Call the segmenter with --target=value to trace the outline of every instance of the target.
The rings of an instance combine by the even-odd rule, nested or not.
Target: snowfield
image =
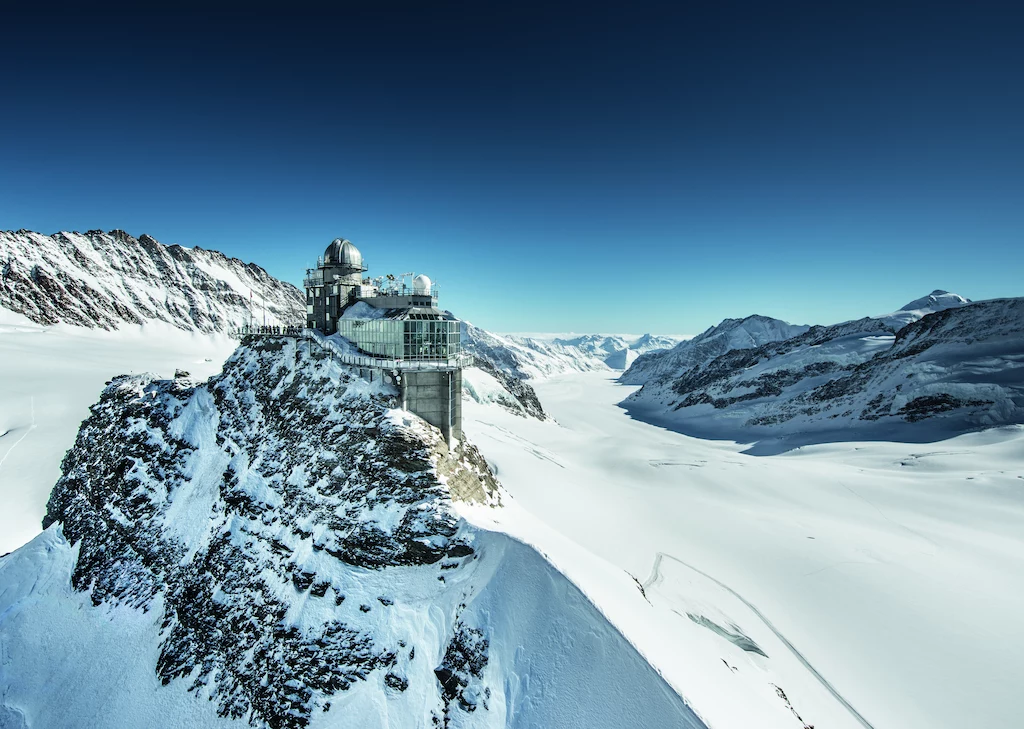
[[[1024,426],[1007,426],[926,445],[857,442],[810,446],[770,457],[747,456],[735,442],[699,440],[629,418],[617,403],[636,388],[613,383],[608,372],[560,376],[534,385],[553,421],[526,419],[475,403],[465,403],[466,430],[496,471],[509,496],[500,512],[461,508],[471,522],[505,531],[533,545],[580,587],[712,727],[874,727],[878,729],[924,729],[1020,726],[1019,689],[1024,670],[1024,441]]]
[[[0,310],[0,498],[5,506],[0,511],[0,554],[16,549],[40,532],[47,497],[60,474],[60,463],[66,450],[73,445],[80,424],[108,380],[119,374],[150,372],[172,378],[176,369],[186,370],[201,380],[220,371],[223,362],[238,344],[226,336],[186,332],[166,324],[153,322],[141,327],[122,325],[122,329],[110,332],[66,325],[48,327],[37,325],[14,313]]]

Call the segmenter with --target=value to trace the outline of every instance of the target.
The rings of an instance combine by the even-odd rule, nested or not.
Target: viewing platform
[[[408,359],[374,356],[361,353],[348,351],[336,341],[327,337],[317,330],[302,327],[267,325],[256,326],[244,326],[229,332],[230,336],[241,338],[249,337],[272,338],[286,337],[305,340],[311,343],[315,343],[323,350],[330,352],[331,356],[343,364],[361,368],[395,371],[448,371],[473,366],[473,356],[461,351],[449,357],[429,359]]]

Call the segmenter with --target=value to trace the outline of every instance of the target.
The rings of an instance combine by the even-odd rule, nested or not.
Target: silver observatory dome
[[[342,265],[362,270],[365,270],[362,255],[358,248],[347,239],[337,238],[326,248],[324,255],[324,263],[329,264]]]

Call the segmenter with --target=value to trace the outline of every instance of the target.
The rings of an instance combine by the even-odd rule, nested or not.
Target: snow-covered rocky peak
[[[942,290],[936,290],[927,295],[910,302],[896,311],[879,318],[897,330],[910,323],[916,321],[929,314],[970,304],[971,300],[960,295]]]
[[[1024,355],[1024,299],[1016,298],[954,305],[924,316],[896,330],[886,318],[866,318],[826,327],[815,326],[801,335],[753,348],[733,349],[670,378],[651,380],[627,399],[627,405],[636,416],[669,424],[689,434],[769,443],[764,452],[815,442],[861,438],[919,441],[935,440],[973,429],[1024,422],[1024,372],[1018,364]]]
[[[650,381],[670,379],[693,367],[698,367],[715,357],[731,350],[756,347],[769,342],[781,341],[805,332],[810,327],[802,325],[793,325],[778,319],[757,315],[753,315],[740,319],[726,319],[693,338],[679,343],[672,349],[655,351],[639,356],[623,374],[620,381],[626,384],[644,384]]]
[[[928,295],[915,300],[900,308],[901,311],[908,311],[927,310],[929,313],[963,305],[972,301],[960,295],[942,290],[935,290]]]
[[[230,258],[216,251],[162,244],[146,234],[136,239],[123,231],[58,232],[52,236],[21,230],[0,232],[0,307],[23,315],[36,324],[49,325],[61,322],[89,328],[116,329],[124,325],[161,321],[187,331],[220,332],[254,319],[273,324],[301,323],[305,318],[304,296],[296,287],[271,277],[262,267]]]
[[[49,501],[43,534],[0,560],[0,726],[63,729],[83,727],[198,726],[217,728],[383,727],[672,726],[696,729],[704,724],[582,594],[530,548],[505,536],[471,527],[456,512],[457,502],[497,505],[498,487],[483,457],[466,441],[449,450],[437,430],[395,406],[395,391],[359,378],[319,350],[284,338],[244,342],[218,375],[203,383],[130,375],[113,379],[81,428]]]

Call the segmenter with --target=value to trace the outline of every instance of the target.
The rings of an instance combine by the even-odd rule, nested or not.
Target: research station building
[[[349,341],[365,359],[371,372],[398,385],[404,407],[440,429],[447,442],[462,438],[462,370],[472,359],[461,349],[461,322],[452,315],[437,308],[438,290],[427,276],[409,273],[371,278],[363,277],[367,270],[360,252],[350,241],[338,238],[329,245],[315,267],[307,270],[305,280],[308,327],[329,335],[338,335]]]

